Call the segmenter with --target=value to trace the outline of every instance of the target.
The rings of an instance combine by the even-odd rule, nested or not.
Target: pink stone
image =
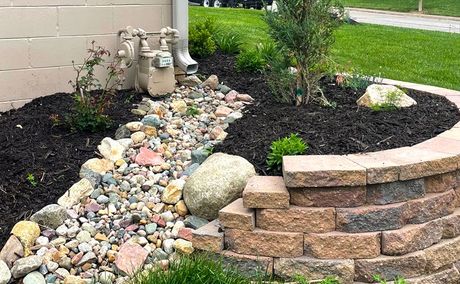
[[[143,148],[140,148],[140,153],[136,156],[135,161],[137,164],[145,166],[154,166],[163,164],[165,162],[159,153],[157,153],[145,147],[141,147]]]
[[[183,228],[179,230],[178,234],[178,238],[180,238],[188,241],[192,241],[192,229],[190,228]]]
[[[72,256],[71,262],[74,266],[75,265],[83,258],[83,252],[80,252],[77,254],[73,257]]]
[[[24,251],[23,247],[21,243],[17,237],[13,235],[12,234],[0,252],[0,260],[4,261],[10,269],[12,267],[14,262],[20,258],[24,256]]]
[[[246,94],[239,94],[236,99],[239,101],[246,102],[252,102],[254,100],[250,95]]]
[[[138,229],[138,225],[134,224],[131,224],[133,225],[128,225],[130,226],[126,227],[125,231],[134,231]]]
[[[226,117],[231,113],[234,111],[232,109],[225,106],[221,106],[217,107],[217,108],[215,112],[215,115],[218,117]]]
[[[131,243],[124,243],[120,248],[115,260],[115,264],[118,269],[123,272],[129,275],[133,275],[137,271],[142,268],[147,257],[148,253],[144,248],[137,244]]]
[[[238,94],[239,93],[234,90],[230,91],[226,96],[225,94],[225,101],[228,103],[233,103],[237,98]]]
[[[90,203],[85,205],[85,211],[88,212],[98,212],[102,207],[98,204],[94,202],[92,202]]]

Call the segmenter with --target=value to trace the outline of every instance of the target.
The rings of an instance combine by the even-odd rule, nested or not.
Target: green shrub
[[[275,141],[271,144],[270,151],[267,158],[267,164],[269,168],[274,169],[281,169],[283,156],[290,155],[299,155],[303,154],[308,150],[308,146],[298,134],[291,134],[290,136],[279,139]]]
[[[264,70],[266,63],[266,62],[262,57],[260,53],[255,49],[249,49],[242,52],[237,56],[236,65],[238,71],[251,72],[260,72]]]
[[[290,103],[294,101],[293,95],[296,89],[296,74],[290,69],[283,66],[274,66],[269,70],[268,70],[266,75],[267,79],[267,84],[272,94],[277,101],[281,103]]]
[[[330,105],[323,94],[319,84],[320,79],[327,73],[329,61],[329,54],[333,43],[335,39],[333,32],[341,23],[341,19],[343,14],[343,6],[336,0],[279,0],[277,3],[278,10],[276,12],[272,11],[266,11],[265,19],[269,27],[269,33],[278,46],[282,48],[287,56],[292,57],[297,70],[296,77],[296,87],[295,94],[292,95],[297,105],[302,104],[306,104],[312,101],[318,102],[322,105]],[[330,12],[334,10],[334,15]]]
[[[278,64],[281,59],[281,52],[279,47],[272,41],[267,41],[259,43],[256,45],[256,49],[262,58],[268,63],[273,63]]]
[[[242,43],[242,39],[240,33],[234,32],[236,31],[228,30],[230,31],[226,31],[218,32],[215,37],[215,41],[219,50],[220,50],[224,53],[229,54],[236,54],[240,52]]]
[[[107,107],[112,103],[113,97],[116,93],[117,88],[121,85],[123,70],[119,67],[120,63],[119,58],[115,57],[114,61],[106,67],[108,74],[103,86],[95,75],[96,68],[104,68],[105,58],[110,56],[110,52],[106,49],[100,46],[96,46],[93,40],[92,47],[88,49],[88,55],[84,60],[82,65],[77,65],[73,62],[73,67],[76,73],[76,80],[70,82],[74,89],[73,100],[74,98],[73,112],[65,117],[65,122],[72,130],[96,132],[108,128],[111,124],[111,120],[109,116],[105,114]]]
[[[195,57],[202,58],[208,57],[214,54],[217,48],[214,38],[216,34],[217,28],[215,21],[207,17],[205,20],[198,22],[190,27],[189,34],[189,48],[191,55]]]

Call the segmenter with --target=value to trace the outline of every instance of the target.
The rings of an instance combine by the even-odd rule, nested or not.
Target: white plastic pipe
[[[188,46],[188,27],[189,23],[188,10],[188,1],[184,0],[173,0],[173,16],[172,14],[173,22],[173,28],[178,30],[181,37],[176,44],[173,45],[173,53],[175,60],[176,64],[187,74],[195,74],[198,70],[198,63],[192,59],[189,53]]]

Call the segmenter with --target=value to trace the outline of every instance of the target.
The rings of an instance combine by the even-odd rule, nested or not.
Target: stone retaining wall
[[[193,242],[195,248],[216,252],[228,257],[259,263],[262,270],[283,277],[290,277],[300,274],[311,280],[321,279],[329,275],[337,275],[341,283],[373,283],[372,276],[378,274],[390,280],[403,275],[409,283],[444,284],[459,284],[460,278],[460,123],[451,129],[429,140],[415,146],[364,154],[319,156],[284,156],[283,167],[283,177],[254,177],[248,183],[241,198],[220,211],[219,219],[195,231]],[[460,92],[448,91],[427,90],[445,96],[460,107]]]

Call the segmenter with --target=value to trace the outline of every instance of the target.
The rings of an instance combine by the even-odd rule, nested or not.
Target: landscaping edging
[[[219,220],[195,231],[193,241],[195,248],[222,253],[226,258],[230,252],[233,258],[249,259],[261,263],[261,267],[269,267],[268,272],[280,276],[303,275],[309,279],[319,279],[335,274],[343,284],[358,282],[372,283],[372,276],[378,274],[390,280],[397,276],[408,278],[408,283],[460,283],[460,188],[459,183],[460,141],[460,124],[456,124],[453,128],[431,139],[413,146],[365,154],[318,156],[284,156],[283,167],[283,177],[254,177],[249,182],[241,198],[220,211]],[[382,82],[442,95],[460,107],[460,92],[439,88],[389,80]],[[221,226],[224,232],[218,231]]]

